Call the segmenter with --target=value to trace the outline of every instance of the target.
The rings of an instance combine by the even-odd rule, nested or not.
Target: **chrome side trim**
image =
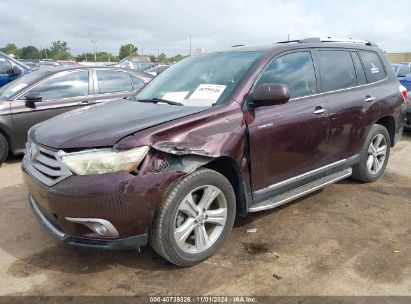
[[[248,211],[251,212],[256,212],[275,208],[299,198],[325,187],[338,181],[346,178],[352,175],[352,167],[347,169],[333,174],[308,184],[302,186],[267,200],[263,202],[250,207]]]
[[[119,233],[112,223],[108,221],[103,219],[93,218],[81,218],[65,217],[66,220],[72,222],[82,224],[86,226],[95,232],[99,234],[96,230],[94,226],[95,224],[99,224],[105,227],[108,231],[107,235],[102,235],[100,236],[111,237],[118,237]]]
[[[309,95],[299,97],[291,98],[290,101],[298,100],[312,97],[325,95],[335,93],[349,90],[359,88],[361,88],[374,85],[384,81],[388,80],[388,76],[386,75],[387,76],[383,79],[379,80],[375,82],[369,83],[363,85],[359,85],[352,87],[335,90],[317,93]]]
[[[287,185],[296,182],[298,182],[308,177],[317,173],[331,169],[337,166],[350,161],[359,156],[357,155],[352,156],[352,157],[335,162],[330,164],[302,174],[283,181],[271,185],[265,188],[255,191],[255,195],[260,195],[270,191]]]
[[[29,201],[33,211],[40,221],[46,226],[48,230],[57,236],[58,238],[63,239],[66,237],[66,234],[59,230],[53,225],[50,222],[43,214],[38,207],[35,202],[31,195],[29,195]]]

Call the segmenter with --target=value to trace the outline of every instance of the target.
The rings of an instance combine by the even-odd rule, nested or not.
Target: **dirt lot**
[[[46,233],[35,220],[26,202],[26,191],[20,176],[20,158],[10,159],[0,170],[0,291],[1,295],[200,295],[411,295],[411,133],[407,133],[393,151],[386,172],[376,183],[362,184],[346,180],[282,208],[253,215],[244,220],[238,220],[229,239],[221,250],[206,262],[191,268],[181,269],[172,266],[156,256],[149,247],[143,248],[140,254],[134,250],[118,252],[101,251],[69,247],[59,243]],[[246,233],[249,228],[257,228],[257,233]]]

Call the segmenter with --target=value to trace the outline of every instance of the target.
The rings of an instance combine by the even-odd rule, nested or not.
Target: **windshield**
[[[159,99],[181,103],[182,105],[191,106],[210,106],[223,103],[232,93],[234,89],[243,78],[254,62],[262,56],[263,52],[251,51],[233,51],[229,52],[214,53],[197,55],[189,57],[171,66],[154,79],[141,91],[133,98],[137,100],[146,100]]]
[[[50,73],[44,71],[38,70],[28,74],[27,74],[1,87],[0,88],[0,100],[6,100],[10,97],[12,96],[19,91],[36,81],[40,78],[45,74]]]

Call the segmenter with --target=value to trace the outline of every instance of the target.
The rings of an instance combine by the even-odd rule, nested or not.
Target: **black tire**
[[[5,137],[1,134],[0,135],[0,166],[6,159],[8,155],[8,149],[9,151],[8,143]]]
[[[388,161],[390,152],[390,137],[388,131],[384,126],[375,123],[372,127],[367,137],[361,152],[360,157],[360,162],[353,167],[352,178],[358,181],[365,182],[372,182],[376,180],[381,176],[384,171]],[[383,135],[386,143],[386,152],[384,160],[382,165],[378,172],[373,173],[369,170],[367,166],[367,162],[369,155],[368,151],[372,140],[376,138],[379,134]]]
[[[149,237],[149,242],[152,248],[161,256],[170,262],[178,266],[191,266],[203,261],[213,255],[223,243],[231,231],[235,219],[236,203],[235,194],[231,184],[224,176],[217,172],[209,169],[201,168],[179,180],[172,185],[164,195],[159,207],[155,215]],[[174,232],[176,225],[178,209],[180,204],[187,195],[195,189],[205,185],[209,185],[217,187],[221,191],[225,198],[227,211],[226,214],[226,221],[221,233],[211,246],[203,252],[192,253],[188,253],[181,249],[174,238]]]

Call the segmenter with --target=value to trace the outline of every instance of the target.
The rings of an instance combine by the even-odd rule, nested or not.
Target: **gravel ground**
[[[113,252],[69,247],[59,243],[46,233],[33,217],[26,201],[27,193],[20,175],[20,158],[9,159],[0,169],[0,229],[3,233],[0,238],[0,295],[400,295],[411,296],[411,133],[405,133],[401,141],[393,150],[385,173],[377,182],[366,184],[345,180],[281,208],[252,215],[245,219],[237,220],[229,239],[216,255],[197,266],[183,269],[172,266],[160,258],[148,247],[142,248],[141,254],[134,250]],[[251,228],[257,228],[255,233],[246,233]]]

